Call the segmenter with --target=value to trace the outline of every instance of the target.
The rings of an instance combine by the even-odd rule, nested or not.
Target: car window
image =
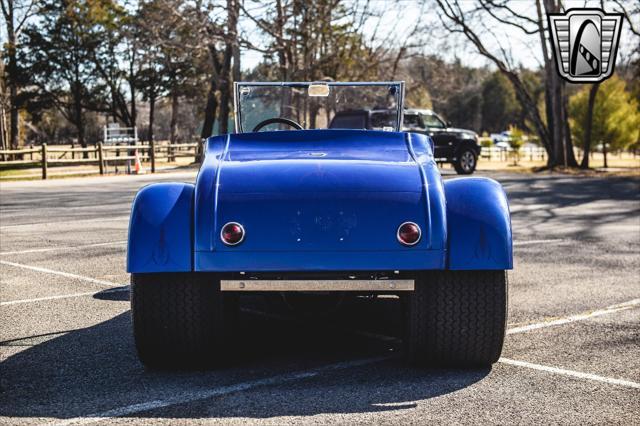
[[[391,111],[386,112],[373,112],[371,115],[371,128],[374,130],[378,130],[393,129],[395,125],[396,119],[395,112]]]
[[[420,123],[419,116],[416,114],[406,114],[405,112],[404,116],[404,120],[403,120],[405,129],[406,128],[420,128],[422,127],[422,123]]]
[[[445,126],[444,124],[436,115],[432,114],[421,114],[422,119],[426,127],[439,128],[444,128]]]
[[[332,120],[328,128],[335,129],[366,129],[366,113],[357,113],[343,114],[338,113]]]

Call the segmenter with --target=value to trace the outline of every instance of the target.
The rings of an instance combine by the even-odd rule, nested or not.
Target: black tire
[[[507,299],[508,287],[506,271],[428,271],[416,283],[415,290],[405,297],[405,350],[407,361],[415,365],[461,367],[465,368],[489,366],[499,360],[504,340],[507,316]]]
[[[230,349],[230,340],[233,335],[233,326],[237,310],[237,299],[220,291],[219,281],[209,274],[193,273],[159,273],[155,274],[131,274],[131,308],[135,343],[140,360],[147,368],[162,369],[188,369],[209,367],[224,360]]]
[[[462,174],[466,175],[471,174],[475,171],[477,164],[477,156],[476,152],[472,149],[468,147],[463,147],[458,153],[456,159],[453,164],[454,168],[458,174]]]

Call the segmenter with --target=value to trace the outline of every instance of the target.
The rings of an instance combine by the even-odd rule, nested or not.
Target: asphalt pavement
[[[349,303],[342,312],[320,321],[299,321],[274,310],[260,298],[249,298],[242,304],[239,356],[217,370],[192,372],[146,372],[137,359],[132,339],[125,260],[129,208],[137,189],[152,182],[171,180],[194,181],[195,172],[177,174],[0,183],[0,424],[153,424],[264,423],[281,425],[291,423],[461,424],[637,423],[640,418],[640,179],[628,177],[591,178],[541,174],[493,173],[489,175],[503,184],[509,197],[514,231],[515,270],[509,272],[510,289],[508,334],[501,360],[490,369],[472,370],[416,369],[401,363],[400,308],[397,298],[361,299]]]

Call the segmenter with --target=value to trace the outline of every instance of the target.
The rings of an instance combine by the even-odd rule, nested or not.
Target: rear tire
[[[223,294],[220,290],[219,282],[212,275],[197,273],[157,273],[153,274],[131,274],[131,307],[135,342],[139,358],[146,367],[164,369],[186,369],[207,367],[223,360],[230,350],[230,339],[233,334],[232,328],[237,310],[236,298]]]
[[[405,349],[407,361],[416,365],[463,367],[488,367],[500,358],[505,335],[507,314],[507,277],[505,271],[430,271],[424,273],[422,278],[416,282],[415,290],[405,298]]]

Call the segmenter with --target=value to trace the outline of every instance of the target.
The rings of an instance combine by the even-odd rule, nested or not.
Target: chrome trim
[[[229,222],[222,226],[220,233],[220,238],[223,243],[228,246],[235,246],[243,242],[245,238],[246,233],[244,228],[240,223],[236,222]],[[242,232],[242,236],[240,240],[238,242],[234,243],[229,243],[225,241],[222,235],[224,230],[228,225],[237,225],[241,228]]]
[[[422,233],[420,226],[414,222],[409,221],[405,222],[404,222],[398,226],[396,234],[397,239],[402,245],[407,246],[413,246],[417,244],[421,241]],[[407,243],[403,241],[400,237],[400,229],[407,224],[411,224],[415,225],[418,229],[419,233],[419,236],[417,240],[413,243]]]
[[[242,291],[246,292],[259,291],[263,292],[304,291],[377,291],[393,292],[398,291],[414,291],[415,280],[403,280],[381,279],[379,280],[220,280],[220,287],[221,291]]]

